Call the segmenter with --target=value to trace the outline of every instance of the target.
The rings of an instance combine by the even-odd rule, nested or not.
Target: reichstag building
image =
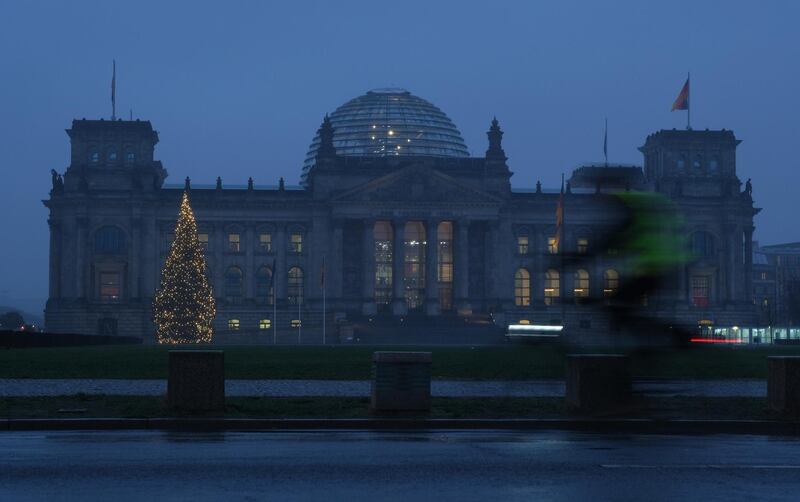
[[[705,324],[735,325],[754,322],[751,263],[754,208],[749,180],[744,186],[736,174],[736,148],[739,142],[730,130],[661,130],[648,136],[641,147],[643,166],[591,164],[574,170],[562,190],[515,184],[502,145],[503,133],[496,119],[488,127],[485,155],[471,156],[456,125],[435,105],[402,89],[377,89],[350,100],[325,117],[302,164],[299,186],[253,184],[230,186],[221,178],[206,186],[187,179],[168,186],[167,171],[154,156],[159,137],[149,121],[74,120],[69,130],[71,161],[63,175],[53,170],[50,197],[44,201],[50,213],[49,297],[46,308],[47,331],[128,335],[154,341],[151,304],[174,231],[181,194],[188,188],[217,303],[216,336],[279,342],[320,342],[323,322],[330,341],[346,329],[370,323],[395,327],[417,320],[435,325],[504,327],[511,323],[564,324],[566,334],[577,337],[608,330],[602,306],[626,281],[626,257],[598,249],[620,218],[606,202],[618,191],[647,191],[665,194],[682,213],[682,229],[693,258],[669,279],[667,286],[643,299],[641,308],[651,316],[686,326]],[[562,196],[565,214],[557,242],[556,209]],[[587,257],[565,264],[561,252]]]

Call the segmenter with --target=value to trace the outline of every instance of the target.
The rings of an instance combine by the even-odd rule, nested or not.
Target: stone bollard
[[[428,352],[384,352],[380,351],[373,354],[373,374],[371,396],[371,410],[378,412],[411,411],[429,411],[431,406],[431,370],[432,354]]]
[[[768,401],[770,409],[788,418],[800,418],[800,356],[770,356],[768,360]]]
[[[574,411],[587,412],[608,410],[631,400],[632,386],[629,365],[629,358],[623,355],[607,354],[571,354],[567,356],[566,391],[566,406]]]
[[[167,400],[169,408],[190,412],[224,411],[225,391],[224,364],[224,352],[217,350],[170,350],[169,355],[168,382]]]

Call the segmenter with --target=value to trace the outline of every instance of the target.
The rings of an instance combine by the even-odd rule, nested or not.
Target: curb
[[[401,431],[456,430],[513,430],[518,431],[557,430],[584,432],[670,434],[719,434],[800,435],[800,422],[793,421],[729,420],[683,420],[615,419],[602,420],[586,419],[407,419],[399,418],[333,419],[183,418],[81,418],[75,419],[0,419],[0,431],[105,430],[169,430],[192,431],[314,431],[346,430]]]

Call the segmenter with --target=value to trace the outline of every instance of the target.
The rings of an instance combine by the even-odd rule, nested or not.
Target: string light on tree
[[[175,231],[175,237],[161,275],[161,283],[154,297],[153,312],[158,343],[168,344],[209,343],[213,336],[213,321],[216,315],[215,302],[210,284],[206,275],[206,263],[198,238],[196,221],[189,202],[188,193],[184,192]]]

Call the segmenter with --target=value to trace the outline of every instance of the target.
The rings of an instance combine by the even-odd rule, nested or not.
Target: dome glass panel
[[[460,132],[448,117],[437,106],[402,89],[389,88],[372,90],[349,101],[335,110],[329,117],[334,131],[333,143],[338,156],[374,156],[379,157],[404,156],[468,157],[469,153]],[[314,163],[320,140],[318,132],[313,139],[305,159],[302,177],[304,181]]]

